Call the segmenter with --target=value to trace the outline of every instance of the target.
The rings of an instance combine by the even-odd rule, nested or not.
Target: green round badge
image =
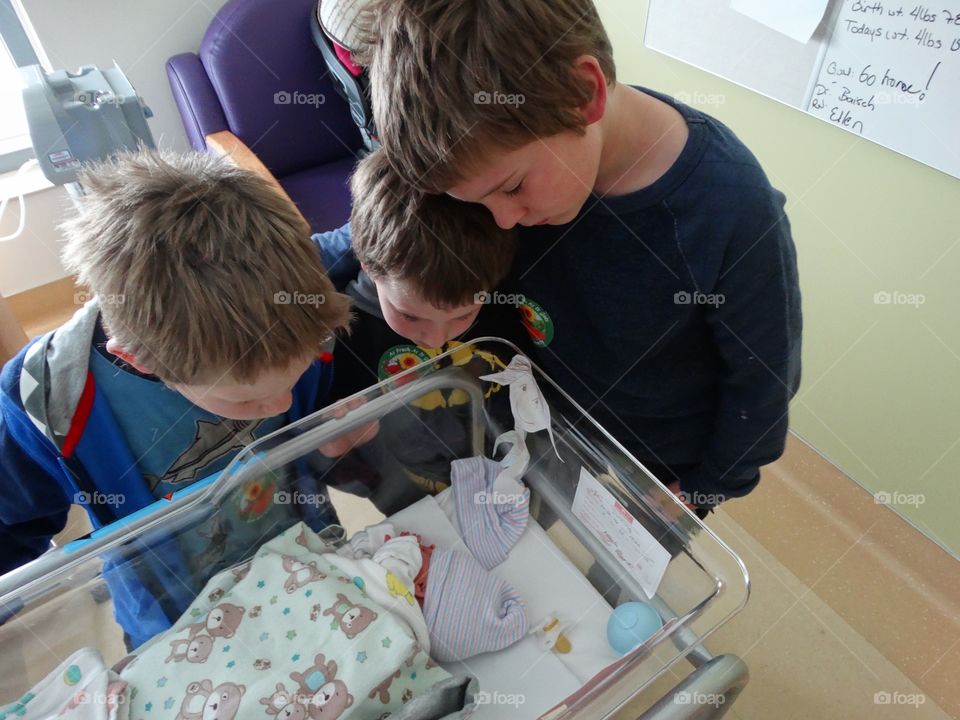
[[[378,363],[378,379],[385,380],[419,364],[430,360],[430,356],[422,349],[414,345],[397,345],[384,352]]]
[[[554,324],[548,312],[537,302],[527,297],[519,307],[523,324],[534,343],[539,347],[548,347],[554,338]]]

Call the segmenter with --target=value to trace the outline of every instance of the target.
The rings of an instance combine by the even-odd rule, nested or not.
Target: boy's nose
[[[421,346],[432,349],[441,347],[447,339],[446,327],[434,327],[424,332],[420,340]]]
[[[496,223],[502,229],[507,230],[513,228],[517,223],[527,212],[525,208],[508,203],[501,203],[490,207]]]
[[[261,405],[261,412],[265,418],[285,412],[289,409],[292,403],[292,393],[288,392],[265,401]]]

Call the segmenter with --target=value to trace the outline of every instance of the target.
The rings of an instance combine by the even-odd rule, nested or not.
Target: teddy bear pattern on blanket
[[[130,686],[129,720],[174,717],[178,720],[240,720],[257,717],[290,720],[345,720],[351,716],[378,718],[387,712],[396,714],[411,700],[428,694],[435,684],[450,679],[450,675],[430,660],[407,625],[372,599],[357,578],[347,576],[315,549],[320,542],[302,522],[265,544],[249,562],[216,575],[172,629],[135,650],[136,659],[127,662],[120,675]]]

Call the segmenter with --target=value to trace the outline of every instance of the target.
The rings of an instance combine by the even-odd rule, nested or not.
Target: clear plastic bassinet
[[[391,516],[443,488],[453,459],[492,453],[495,438],[513,426],[507,390],[479,378],[505,367],[517,349],[501,340],[481,338],[430,360],[397,357],[390,378],[247,447],[222,474],[178,493],[89,536],[56,549],[0,579],[0,707],[16,700],[76,649],[93,645],[110,665],[127,655],[132,638],[173,621],[213,574],[252,555],[262,542],[299,519],[318,526],[318,499],[330,493],[345,526],[359,506]],[[513,667],[507,650],[463,665],[480,678],[480,718],[609,718],[685,656],[695,670],[641,716],[645,718],[721,717],[748,679],[745,665],[733,656],[711,657],[702,646],[704,639],[745,605],[749,591],[748,573],[740,559],[560,388],[534,366],[534,376],[550,408],[554,447],[546,431],[526,436],[531,458],[524,480],[531,491],[530,556],[539,576],[527,588],[547,594],[530,605],[565,608],[571,640],[591,656],[571,670],[572,680],[561,681],[550,663],[570,662],[543,648],[544,658]],[[599,636],[613,608],[634,599],[653,605],[663,621],[662,629],[622,658]],[[654,537],[670,557],[656,585],[625,562],[616,543],[611,547],[608,529]],[[284,507],[243,528],[247,544],[233,554],[217,544],[216,521],[226,513],[260,508],[266,503]],[[380,424],[376,439],[334,459],[316,449],[372,422]],[[619,515],[615,528],[599,528],[581,511],[585,487],[610,500]],[[132,578],[147,595],[124,597],[122,618],[116,609]],[[593,599],[572,605],[574,596]],[[327,493],[327,485],[343,492]]]

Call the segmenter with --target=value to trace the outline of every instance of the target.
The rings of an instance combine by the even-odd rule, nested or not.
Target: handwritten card
[[[960,92],[960,0],[949,0],[929,6],[897,2],[843,0],[840,4],[836,26],[813,90],[808,111],[814,115],[887,147],[896,149],[945,172],[960,177],[960,156],[956,132]]]
[[[574,514],[618,561],[621,566],[636,580],[649,598],[654,596],[671,558],[669,552],[626,509],[598,480],[582,467],[572,509]]]

